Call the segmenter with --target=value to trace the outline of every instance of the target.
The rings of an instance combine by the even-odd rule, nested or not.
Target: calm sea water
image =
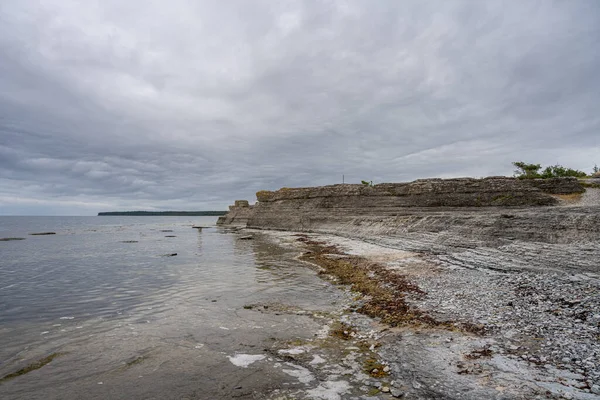
[[[230,398],[241,388],[252,388],[246,398],[267,397],[269,388],[285,379],[278,375],[256,377],[248,370],[232,364],[228,358],[236,354],[264,354],[271,342],[311,336],[319,326],[312,319],[298,315],[258,312],[248,306],[254,304],[282,304],[309,310],[327,310],[343,295],[293,259],[292,255],[257,235],[254,240],[240,240],[240,235],[215,227],[216,217],[0,217],[0,237],[22,237],[26,240],[0,242],[0,378],[53,353],[61,354],[47,366],[0,383],[0,397],[4,399],[147,398]],[[33,237],[30,233],[56,231],[56,235]],[[211,226],[200,230],[192,229],[193,225]]]

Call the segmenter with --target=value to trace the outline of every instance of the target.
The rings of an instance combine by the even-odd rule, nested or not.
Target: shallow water
[[[290,376],[272,369],[248,368],[250,364],[266,359],[274,343],[312,337],[321,325],[311,316],[284,310],[332,311],[345,295],[320,279],[283,250],[256,235],[255,240],[241,240],[239,234],[214,227],[215,217],[0,217],[0,237],[25,237],[20,241],[0,242],[0,378],[53,353],[61,354],[48,365],[0,384],[0,397],[9,399],[142,398],[266,398],[272,390],[302,384]],[[263,304],[285,305],[282,312],[269,311]],[[29,233],[54,231],[57,235],[33,236]],[[212,226],[193,230],[192,225]]]

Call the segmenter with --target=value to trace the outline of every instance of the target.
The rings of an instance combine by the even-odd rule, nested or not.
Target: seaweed
[[[485,333],[485,328],[480,325],[448,321],[438,321],[423,311],[410,305],[406,300],[406,295],[411,294],[419,296],[427,294],[416,285],[408,280],[406,276],[389,269],[380,264],[372,262],[363,257],[346,255],[335,246],[328,246],[323,242],[311,240],[304,235],[295,239],[307,245],[307,251],[299,258],[317,265],[321,268],[319,275],[330,278],[338,284],[350,286],[351,290],[358,292],[361,296],[361,305],[356,311],[374,318],[379,318],[381,322],[393,327],[409,325],[419,325],[467,332],[479,335]]]
[[[4,377],[0,378],[0,384],[4,382],[22,375],[26,374],[30,372],[41,368],[48,364],[56,358],[62,355],[62,353],[53,353],[49,355],[32,363],[17,371],[4,376]]]

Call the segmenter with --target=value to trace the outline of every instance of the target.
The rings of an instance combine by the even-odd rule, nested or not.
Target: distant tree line
[[[589,175],[582,171],[558,165],[548,166],[542,170],[541,164],[530,164],[519,161],[511,163],[517,168],[515,171],[515,176],[522,179],[526,179],[543,178],[541,179],[564,177],[569,177],[584,178],[590,176],[596,176],[600,173],[596,164],[593,169],[592,173]]]
[[[218,216],[225,215],[228,211],[116,211],[112,212],[99,212],[97,216]]]

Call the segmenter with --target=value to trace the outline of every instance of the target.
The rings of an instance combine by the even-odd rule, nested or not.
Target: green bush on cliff
[[[542,178],[570,177],[584,178],[588,175],[582,171],[564,167],[560,165],[553,165],[555,166],[550,166],[544,169],[542,173]]]
[[[560,165],[548,166],[540,172],[541,168],[542,168],[540,164],[528,164],[520,161],[518,162],[513,162],[513,165],[518,168],[515,171],[515,176],[521,179],[530,179],[539,178],[543,179],[565,177],[570,177],[583,178],[588,176],[585,172],[569,168],[564,167]]]

